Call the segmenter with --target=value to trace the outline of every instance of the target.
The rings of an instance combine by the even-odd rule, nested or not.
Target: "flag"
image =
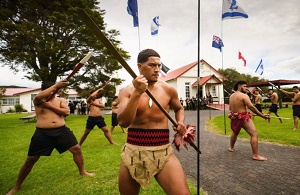
[[[242,59],[244,63],[244,66],[246,66],[246,59],[243,57],[241,52],[239,50],[238,55],[238,59]]]
[[[157,35],[158,33],[158,29],[160,25],[159,22],[159,16],[157,16],[153,18],[151,25],[151,35]]]
[[[139,26],[138,13],[138,7],[137,0],[128,0],[128,1],[127,5],[128,3],[127,10],[128,14],[132,15],[133,17],[133,23],[134,27],[138,27]]]
[[[260,72],[261,70],[260,75],[262,75],[264,71],[262,60],[262,58],[258,66],[255,71],[256,74],[259,70]]]
[[[248,18],[248,16],[245,12],[241,7],[237,5],[237,0],[223,0],[222,13],[222,20],[227,19],[245,18]]]
[[[171,68],[169,68],[161,62],[161,71],[160,71],[162,75],[162,76],[166,76],[170,69]]]
[[[221,39],[217,36],[213,35],[213,38],[212,47],[218,48],[220,51],[221,52],[222,52],[222,48],[224,45]]]

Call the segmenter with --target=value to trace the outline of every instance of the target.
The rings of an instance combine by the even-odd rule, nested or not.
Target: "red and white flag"
[[[246,60],[242,55],[240,51],[238,53],[238,59],[242,59],[244,63],[244,66],[246,66]]]

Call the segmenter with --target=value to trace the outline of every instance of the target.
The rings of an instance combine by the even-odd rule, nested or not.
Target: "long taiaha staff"
[[[76,65],[71,73],[70,73],[65,80],[68,81],[73,75],[77,73],[84,64],[88,61],[92,54],[92,52],[89,53]],[[59,90],[60,89],[56,89],[51,95],[47,97],[46,102],[50,100]]]
[[[225,88],[224,90],[230,97],[231,93],[229,93]]]
[[[268,97],[270,96],[263,92],[264,91],[259,87],[257,86],[256,88],[261,92],[263,93],[261,94],[263,94]]]
[[[283,91],[282,91],[276,86],[272,83],[271,82],[267,82],[272,86],[286,95],[291,98],[293,98],[291,95]]]
[[[127,71],[134,79],[138,76],[135,73],[127,63],[117,50],[112,44],[106,37],[98,26],[88,14],[83,9],[79,9],[78,12],[81,17],[86,25],[87,25],[100,40],[104,45],[113,55],[119,62]],[[168,113],[160,104],[148,89],[146,89],[146,93],[171,122],[177,128],[177,124],[174,120]],[[197,147],[192,141],[191,143],[189,143],[197,152],[201,153],[199,149]]]

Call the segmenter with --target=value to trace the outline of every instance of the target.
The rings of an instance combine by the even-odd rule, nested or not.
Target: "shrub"
[[[15,111],[19,113],[22,112],[23,112],[24,109],[22,104],[15,104],[14,108],[15,106]]]

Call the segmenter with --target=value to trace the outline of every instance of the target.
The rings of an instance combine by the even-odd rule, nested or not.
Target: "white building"
[[[181,98],[184,100],[187,98],[197,97],[198,93],[197,91],[198,87],[198,61],[192,63],[175,70],[168,72],[166,76],[161,76],[160,78],[175,87],[177,90],[179,98]],[[215,69],[209,64],[205,60],[201,59],[200,62],[200,85],[199,92],[200,98],[204,98],[210,93],[214,101],[212,102],[222,104],[224,103],[223,86],[223,81],[228,79],[222,74]]]
[[[40,88],[34,88],[36,89],[30,88],[6,88],[4,95],[1,99],[0,109],[0,113],[5,113],[10,109],[14,109],[14,104],[20,104],[24,106],[22,107],[28,111],[26,112],[33,112],[35,109],[32,101],[33,99],[41,90]],[[78,100],[83,100],[78,95],[78,94],[75,90],[71,89],[67,89],[66,93],[68,96],[68,100],[73,100],[71,101]]]

